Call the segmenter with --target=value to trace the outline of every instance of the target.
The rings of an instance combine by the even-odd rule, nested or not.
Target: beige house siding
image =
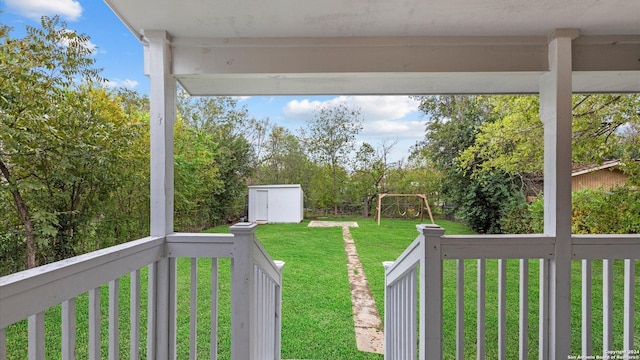
[[[628,178],[629,177],[617,169],[602,169],[578,175],[572,176],[572,191],[588,189],[600,189],[598,188],[610,189],[616,186],[620,186],[625,184]]]

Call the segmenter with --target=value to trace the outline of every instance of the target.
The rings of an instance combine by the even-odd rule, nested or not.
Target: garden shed
[[[261,185],[249,186],[248,214],[249,222],[286,223],[298,223],[302,221],[304,209],[303,206],[303,191],[301,185],[297,184],[283,184],[281,185]]]

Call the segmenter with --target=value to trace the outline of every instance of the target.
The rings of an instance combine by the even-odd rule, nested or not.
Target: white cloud
[[[133,89],[138,86],[138,82],[134,80],[128,79],[122,80],[117,79],[113,80],[109,80],[106,82],[106,86],[112,88],[118,88],[120,87],[129,89]]]
[[[324,106],[330,106],[344,105],[353,109],[359,109],[362,117],[365,122],[381,120],[390,120],[402,118],[413,112],[418,111],[419,102],[407,96],[341,96],[323,101],[305,99],[299,100],[292,100],[283,108],[283,112],[286,117],[292,120],[304,121],[312,118],[314,111]]]
[[[58,15],[62,18],[69,21],[75,21],[79,19],[83,10],[78,0],[4,0],[5,3],[8,9],[21,15],[38,21],[43,16],[51,16]]]
[[[295,99],[287,103],[283,109],[283,112],[286,118],[296,121],[305,121],[311,119],[315,110],[321,107],[323,103],[319,101],[311,101],[307,99],[299,100]]]
[[[378,120],[364,123],[363,129],[359,135],[368,138],[389,138],[420,139],[424,136],[424,132],[425,126],[423,121],[415,120]]]
[[[250,96],[233,96],[235,97],[231,97],[233,98],[237,101],[239,102],[243,102],[246,101],[252,97]]]

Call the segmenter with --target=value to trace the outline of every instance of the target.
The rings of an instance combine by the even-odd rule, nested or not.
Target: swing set
[[[432,224],[435,224],[433,217],[426,195],[422,194],[378,194],[377,217],[377,222],[379,226],[380,224],[382,209],[382,199],[386,197],[415,197],[420,199],[419,204],[415,207],[409,206],[405,206],[401,210],[399,201],[396,201],[397,213],[403,218],[408,216],[417,218],[419,215],[421,222],[424,218],[424,211],[426,209]]]

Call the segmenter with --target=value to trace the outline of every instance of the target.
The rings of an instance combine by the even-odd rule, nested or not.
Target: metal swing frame
[[[391,194],[386,193],[382,194],[378,194],[377,215],[377,222],[380,226],[381,214],[382,204],[381,202],[383,198],[388,197],[417,197],[423,200],[424,204],[424,207],[427,211],[432,224],[435,224],[431,210],[429,205],[428,200],[425,194]],[[421,210],[421,222],[423,219],[423,213]]]

